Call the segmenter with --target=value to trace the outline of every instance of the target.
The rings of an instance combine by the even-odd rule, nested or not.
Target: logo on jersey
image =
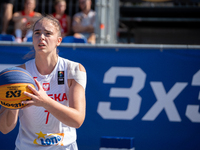
[[[58,84],[64,84],[64,71],[58,71]]]
[[[43,83],[43,87],[44,91],[49,91],[50,89],[50,83]]]
[[[38,137],[33,141],[34,144],[39,145],[47,145],[45,146],[52,145],[59,145],[63,146],[64,133],[57,133],[49,134],[45,134],[40,131],[39,133],[34,133],[37,134]]]

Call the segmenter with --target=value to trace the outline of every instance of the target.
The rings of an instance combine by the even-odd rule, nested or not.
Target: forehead
[[[86,2],[88,0],[79,0],[80,4],[82,2]]]
[[[66,1],[61,1],[57,3],[57,5],[60,4],[65,5],[66,3]]]
[[[35,0],[27,0],[24,2],[29,3],[35,3]]]
[[[34,32],[36,30],[42,30],[55,31],[57,29],[52,20],[47,19],[43,19],[41,20],[35,24]]]

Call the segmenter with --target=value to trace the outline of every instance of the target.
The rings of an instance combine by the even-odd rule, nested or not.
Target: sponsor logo
[[[39,145],[59,145],[63,146],[64,133],[57,133],[49,134],[45,134],[40,131],[39,133],[34,133],[38,136],[33,142],[34,144]]]
[[[21,90],[16,90],[14,91],[7,91],[6,94],[6,98],[19,97],[21,96]]]
[[[64,84],[64,71],[58,71],[58,82],[59,86],[60,84]]]

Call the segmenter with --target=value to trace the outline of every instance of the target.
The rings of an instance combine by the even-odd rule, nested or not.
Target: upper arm
[[[21,12],[16,12],[13,14],[13,18],[12,16],[13,21],[17,21],[17,18],[21,16],[20,13]]]
[[[74,26],[80,23],[81,23],[81,17],[79,15],[75,15],[73,18],[73,22],[72,26]]]
[[[75,81],[77,80],[73,79],[70,79],[69,82],[70,83],[69,90],[69,107],[71,107],[75,109],[81,114],[80,117],[81,117],[83,121],[85,117],[86,102],[85,97],[85,90],[82,85]],[[82,66],[84,65],[78,64],[79,70],[79,71],[87,73],[86,72],[86,71],[84,67]]]
[[[20,16],[20,12],[15,12],[13,15],[13,17],[19,17]]]
[[[0,115],[6,108],[5,107],[1,106],[0,111]]]
[[[41,13],[35,12],[35,17],[40,17],[41,15]]]
[[[79,70],[85,72],[86,72],[86,71],[83,65],[79,63]]]
[[[82,89],[85,89],[86,83],[86,71],[83,65],[79,63],[76,65],[68,66],[68,71],[67,69],[68,75],[68,86],[69,88],[72,84],[72,82],[73,80],[79,84],[84,88]]]

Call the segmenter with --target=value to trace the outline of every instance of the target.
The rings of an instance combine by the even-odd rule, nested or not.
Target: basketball
[[[15,109],[21,108],[27,105],[21,103],[21,101],[24,101],[32,99],[23,94],[25,91],[31,93],[33,92],[27,87],[29,85],[35,88],[35,82],[33,78],[29,72],[24,69],[17,67],[10,67],[12,68],[8,68],[0,72],[0,104],[6,108]]]

